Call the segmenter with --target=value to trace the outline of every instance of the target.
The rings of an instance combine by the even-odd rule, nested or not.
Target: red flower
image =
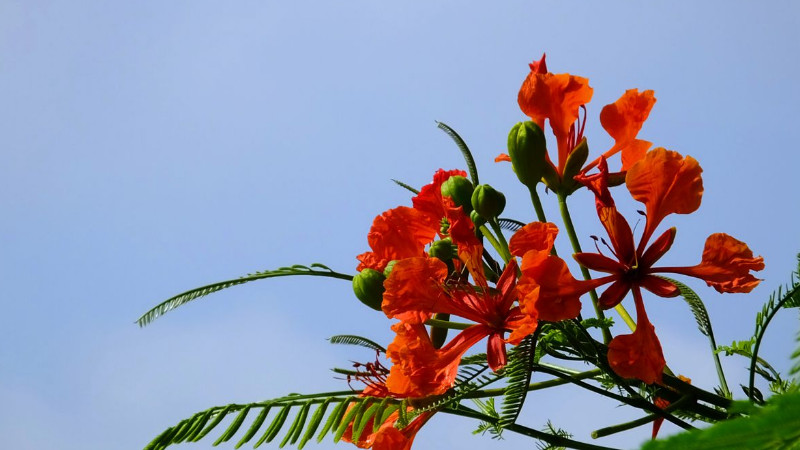
[[[475,286],[449,276],[447,265],[438,259],[421,257],[401,260],[396,263],[384,285],[386,289],[383,299],[382,309],[388,317],[403,320],[396,328],[405,329],[422,324],[435,313],[449,313],[472,321],[476,324],[464,330],[443,348],[450,355],[457,355],[456,364],[465,351],[484,337],[488,337],[487,354],[488,363],[493,370],[498,370],[506,364],[506,354],[505,343],[517,344],[536,329],[537,317],[535,309],[520,302],[519,306],[515,304],[519,297],[515,288],[517,277],[517,265],[515,260],[509,261],[494,288],[489,286],[484,271],[482,259],[483,247],[476,237],[471,220],[464,215],[460,208],[449,207],[446,212],[450,224],[449,231],[451,239],[457,244],[459,257],[472,276]],[[409,367],[408,373],[422,374],[427,370],[433,371],[437,376],[443,376],[454,358],[445,358],[427,362],[418,354],[410,353],[393,361],[401,367]],[[511,331],[509,339],[503,338],[507,330]],[[431,375],[420,376],[427,382]]]
[[[518,102],[522,112],[543,129],[546,118],[556,138],[558,150],[556,163],[552,163],[548,154],[547,161],[559,177],[563,177],[567,159],[582,139],[586,123],[585,106],[592,98],[593,90],[588,84],[588,79],[566,73],[562,74],[554,74],[547,71],[547,67],[544,54],[542,59],[530,64],[530,72],[521,86],[518,96]],[[641,92],[636,88],[626,91],[617,101],[604,107],[600,115],[600,122],[603,127],[615,141],[614,145],[602,155],[606,158],[621,152],[622,170],[626,170],[642,157],[651,146],[650,142],[637,139],[637,135],[656,101],[652,89]],[[510,157],[502,153],[495,161],[510,161]],[[587,166],[586,170],[596,166],[599,162],[599,158]],[[584,118],[580,120],[580,109],[584,109]]]
[[[441,190],[441,185],[451,176],[457,175],[466,176],[466,172],[459,170],[444,171],[440,169],[434,175],[433,182],[425,186],[420,190],[419,194],[412,198],[413,208],[402,206],[386,211],[374,219],[373,224],[368,234],[368,242],[372,251],[361,254],[356,258],[361,262],[356,270],[360,271],[367,267],[382,272],[390,261],[425,255],[425,247],[436,237],[440,230],[440,221],[445,216]]]
[[[745,244],[723,233],[713,234],[707,239],[701,263],[691,267],[655,267],[656,262],[670,249],[676,234],[674,227],[667,230],[648,246],[651,237],[663,218],[671,213],[686,214],[693,212],[699,207],[703,191],[700,167],[693,158],[660,148],[650,152],[627,172],[626,184],[634,199],[644,202],[646,209],[646,223],[639,244],[635,245],[631,228],[616,208],[608,188],[608,169],[604,158],[599,163],[600,173],[590,176],[583,175],[575,178],[595,192],[598,215],[608,234],[613,258],[602,254],[598,248],[598,253],[579,253],[573,256],[583,267],[610,274],[583,285],[584,290],[588,286],[610,284],[600,296],[599,303],[604,310],[619,304],[629,291],[633,291],[638,320],[637,330],[632,334],[616,337],[609,345],[609,363],[620,376],[637,378],[648,383],[659,382],[665,364],[659,342],[645,313],[641,295],[641,287],[663,298],[679,295],[677,287],[655,274],[673,272],[701,278],[720,292],[748,292],[760,282],[749,271],[764,269],[762,257],[756,258]],[[582,287],[571,284],[580,291]]]

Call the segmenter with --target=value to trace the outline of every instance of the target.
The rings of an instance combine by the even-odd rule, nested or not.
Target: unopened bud
[[[514,171],[521,182],[530,188],[534,188],[541,180],[547,165],[546,156],[547,151],[544,133],[536,123],[529,121],[516,124],[511,130],[508,137],[508,150]]]
[[[369,307],[376,310],[381,311],[382,298],[385,289],[383,285],[385,278],[382,273],[372,269],[365,268],[354,277],[352,282],[355,295],[360,301]]]
[[[441,192],[443,196],[451,198],[456,206],[462,206],[465,212],[472,211],[471,198],[474,188],[471,182],[465,177],[456,175],[448,178],[441,186]]]
[[[428,252],[430,256],[437,258],[446,263],[450,263],[457,255],[457,247],[452,243],[451,239],[448,238],[439,240],[432,243]]]
[[[483,218],[489,220],[498,217],[504,209],[506,202],[505,196],[500,192],[496,190],[488,184],[483,184],[476,187],[471,198],[472,205],[475,211]]]

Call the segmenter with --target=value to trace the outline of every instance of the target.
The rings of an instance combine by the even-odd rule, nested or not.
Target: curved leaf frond
[[[354,345],[368,348],[382,353],[386,352],[385,348],[378,344],[373,341],[363,337],[355,335],[335,335],[328,339],[332,344],[337,344]]]
[[[358,438],[368,425],[372,426],[376,419],[383,421],[400,403],[390,398],[356,397],[353,390],[307,395],[295,394],[271,400],[246,404],[233,404],[213,407],[197,413],[162,432],[146,446],[144,450],[162,450],[174,444],[185,442],[196,442],[204,438],[228,419],[232,419],[213,444],[215,446],[230,440],[243,429],[249,413],[259,412],[236,445],[237,449],[249,442],[259,431],[261,435],[253,448],[274,441],[283,428],[287,430],[279,444],[281,448],[288,444],[303,448],[319,428],[331,403],[336,403],[336,407],[330,412],[323,428],[317,437],[320,442],[328,433],[333,433],[335,441],[339,440],[349,428],[353,431],[353,437]],[[276,411],[271,420],[267,421],[270,411]]]
[[[159,304],[141,316],[136,322],[142,328],[166,313],[193,300],[230,287],[261,279],[289,276],[305,275],[326,277],[347,280],[352,280],[353,276],[336,272],[322,264],[314,263],[309,266],[299,265],[253,273],[236,279],[214,283],[187,291],[172,297]]]
[[[443,122],[436,121],[438,128],[444,131],[456,144],[461,151],[467,165],[472,183],[477,186],[479,183],[477,169],[474,159],[468,147],[462,138],[459,136],[457,132]]]
[[[528,391],[528,386],[531,380],[533,363],[535,362],[535,346],[538,333],[528,336],[522,340],[522,342],[509,353],[508,362],[504,370],[504,372],[508,380],[508,385],[503,400],[498,426],[502,428],[514,424],[520,413]]]
[[[526,224],[520,221],[514,219],[506,218],[499,218],[498,221],[501,228],[514,232],[518,231],[520,229],[526,225]]]
[[[419,194],[419,190],[416,189],[405,183],[395,179],[392,179],[393,182],[416,195]]]

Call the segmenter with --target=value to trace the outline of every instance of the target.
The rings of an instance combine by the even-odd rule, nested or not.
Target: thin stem
[[[465,323],[442,320],[431,318],[426,321],[425,324],[436,327],[441,328],[454,329],[459,330],[463,330],[468,328],[474,325],[474,324]]]
[[[599,446],[569,439],[564,437],[547,433],[517,424],[512,424],[504,427],[504,429],[520,434],[544,441],[552,445],[571,448],[579,450],[619,450],[609,447]],[[475,419],[492,424],[499,422],[498,418],[492,417],[462,405],[452,408],[446,408],[441,411],[446,413]]]
[[[540,382],[532,383],[528,385],[527,391],[533,391],[545,389],[570,383],[570,380],[559,378],[552,379]],[[466,395],[462,398],[474,398],[497,397],[506,393],[507,388],[497,388],[495,389],[490,389],[473,392]],[[603,373],[600,369],[593,369],[593,370],[577,373],[572,376],[576,379],[592,378]]]
[[[508,244],[503,234],[502,229],[499,224],[495,218],[489,222],[498,239],[500,245],[503,250],[500,254],[506,263],[511,260],[511,256]]]
[[[582,251],[566,202],[566,196],[560,192],[558,195],[558,202],[563,222],[571,244],[572,248],[575,253],[581,253]],[[602,322],[606,318],[598,302],[598,297],[594,288],[589,293],[597,318]],[[604,343],[608,344],[612,338],[609,328],[602,328],[602,331]],[[581,272],[585,280],[592,280],[589,271],[585,267],[580,266]]]
[[[661,417],[660,415],[654,414],[650,414],[648,415],[628,422],[599,429],[592,432],[591,436],[596,439],[638,427],[652,422]],[[693,398],[690,396],[683,396],[677,401],[671,404],[662,411],[669,413],[681,407]]]
[[[508,253],[507,244],[505,248],[503,247],[485,225],[480,225],[479,229],[483,235],[490,243],[501,256],[506,264],[510,260],[510,256]]]

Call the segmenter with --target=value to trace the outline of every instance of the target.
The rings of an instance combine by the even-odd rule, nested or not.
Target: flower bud
[[[547,151],[544,133],[536,123],[529,121],[516,124],[511,130],[508,137],[508,150],[514,171],[521,182],[530,188],[534,188],[541,180],[547,165],[546,156]]]
[[[504,209],[506,202],[504,195],[487,184],[483,184],[476,187],[472,194],[471,201],[474,209],[482,218],[489,220],[498,217]]]
[[[354,293],[359,300],[370,308],[381,311],[382,297],[385,290],[383,284],[385,278],[382,273],[372,269],[366,268],[357,274],[352,281]]]
[[[480,227],[482,225],[486,222],[486,221],[487,220],[480,216],[477,212],[473,210],[470,214],[470,218],[475,225],[476,227]]]
[[[441,192],[442,196],[449,197],[453,200],[455,206],[462,206],[465,212],[472,211],[471,198],[474,188],[471,182],[466,177],[456,175],[448,178],[441,186]]]
[[[383,272],[384,278],[388,278],[393,268],[397,261],[398,260],[392,260],[387,263],[387,264]]]
[[[437,258],[446,263],[451,263],[453,259],[457,256],[457,247],[452,242],[450,238],[439,240],[432,243],[428,252],[430,256]]]
[[[563,174],[562,185],[568,195],[578,189],[582,185],[573,178],[579,174],[589,155],[589,151],[586,138],[583,138],[580,142],[571,152],[568,156],[565,165]]]

